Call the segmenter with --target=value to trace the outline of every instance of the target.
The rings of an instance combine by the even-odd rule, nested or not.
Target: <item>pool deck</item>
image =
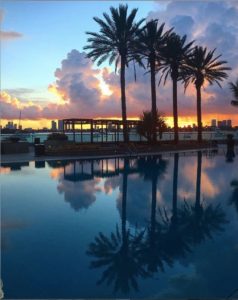
[[[176,152],[183,153],[191,153],[199,150],[202,151],[208,151],[217,150],[217,148],[210,147],[208,148],[197,148],[195,147],[191,149],[181,149],[173,150],[175,149],[167,150],[169,149],[164,149],[160,151],[136,152],[124,153],[114,153],[110,155],[97,155],[95,152],[95,155],[69,155],[71,156],[61,155],[57,156],[57,155],[52,156],[54,155],[49,156],[45,155],[39,156],[35,156],[34,149],[35,148],[31,147],[29,153],[19,154],[2,154],[1,157],[1,163],[7,163],[26,162],[35,161],[70,160],[79,160],[98,159],[102,159],[118,157],[134,157],[152,155],[166,154],[178,153]]]

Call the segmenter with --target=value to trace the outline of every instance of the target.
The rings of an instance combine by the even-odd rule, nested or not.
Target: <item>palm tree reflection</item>
[[[147,278],[148,274],[140,260],[140,255],[141,243],[143,239],[144,232],[142,231],[133,235],[131,234],[130,230],[126,228],[126,211],[127,187],[129,163],[128,159],[125,159],[124,162],[122,204],[122,214],[121,231],[120,233],[117,225],[115,233],[111,233],[110,237],[108,237],[102,233],[99,233],[94,242],[90,243],[87,254],[96,258],[97,259],[91,262],[91,268],[97,268],[104,267],[105,269],[100,280],[99,279],[98,284],[105,282],[109,285],[114,282],[114,292],[120,291],[127,294],[131,288],[138,290],[137,277]]]
[[[231,187],[233,187],[233,191],[229,202],[234,205],[237,212],[238,214],[238,180],[233,180],[231,183]]]
[[[180,211],[177,204],[178,200],[177,192],[178,186],[178,175],[179,157],[179,153],[175,153],[174,156],[173,182],[173,192],[172,211],[172,215],[170,219],[164,210],[163,217],[163,222],[166,229],[165,234],[165,239],[166,251],[173,259],[183,257],[189,252],[191,251],[187,240],[186,239],[186,233],[183,224]]]
[[[173,267],[175,261],[187,256],[193,250],[195,246],[209,238],[211,238],[215,232],[221,231],[226,223],[225,215],[222,209],[219,205],[215,206],[211,204],[205,207],[201,202],[201,184],[202,162],[202,153],[198,151],[197,158],[197,166],[196,197],[195,202],[191,206],[186,200],[182,207],[178,207],[177,200],[179,157],[178,153],[174,155],[173,186],[172,216],[168,215],[165,209],[160,211],[159,220],[156,213],[156,195],[158,178],[164,174],[168,163],[160,157],[142,158],[138,159],[137,164],[137,171],[144,176],[144,180],[151,180],[152,193],[151,216],[150,225],[142,231],[131,234],[130,230],[126,228],[126,208],[129,161],[125,159],[124,164],[122,198],[122,220],[121,233],[117,225],[115,233],[111,233],[110,238],[101,232],[89,246],[87,254],[95,258],[91,263],[91,268],[104,268],[101,278],[98,283],[114,284],[114,292],[120,291],[127,295],[131,289],[138,290],[137,279],[150,277],[159,272],[164,272],[166,266]]]
[[[139,159],[137,163],[139,172],[143,175],[145,180],[150,180],[152,184],[152,191],[151,195],[152,199],[151,204],[151,214],[150,225],[147,229],[147,234],[143,243],[142,244],[141,253],[142,263],[146,265],[148,271],[151,273],[157,272],[159,270],[164,271],[164,264],[172,265],[172,261],[169,255],[165,252],[164,237],[163,226],[156,219],[156,212],[157,208],[156,206],[157,182],[159,178],[163,176],[166,171],[167,165],[168,162],[160,157],[150,157],[146,158],[144,157]]]
[[[184,207],[181,211],[181,218],[186,228],[186,233],[188,238],[192,244],[199,244],[207,238],[212,238],[212,232],[223,231],[223,225],[227,223],[224,212],[219,204],[215,206],[210,203],[206,208],[201,202],[201,181],[202,159],[202,152],[198,150],[197,157],[197,169],[196,192],[196,197],[195,204],[190,205],[185,201]]]

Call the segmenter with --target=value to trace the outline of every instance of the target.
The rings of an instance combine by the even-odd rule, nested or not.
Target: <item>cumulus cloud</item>
[[[237,77],[238,59],[237,51],[236,51],[238,44],[238,11],[237,6],[234,1],[206,1],[202,2],[192,1],[186,1],[182,2],[172,1],[174,2],[169,2],[165,10],[161,11],[159,10],[150,12],[148,18],[158,18],[162,22],[166,22],[168,28],[173,27],[175,31],[182,35],[186,34],[189,40],[195,40],[195,44],[206,46],[210,49],[216,48],[217,54],[222,54],[222,59],[227,60],[229,65],[233,69],[229,74],[229,80],[233,80]],[[220,113],[235,114],[234,110],[229,104],[229,100],[231,97],[227,82],[223,84],[224,89],[222,91],[218,86],[206,87],[203,91],[203,97],[205,100],[203,103],[204,113],[212,113],[215,111],[219,111]],[[195,101],[194,97],[187,96],[183,96],[182,88],[180,88],[179,93],[180,105],[183,109],[182,114],[191,113],[191,109],[195,110]],[[190,102],[190,109],[186,110],[188,108]]]
[[[28,118],[35,118],[39,117],[49,119],[54,118],[83,117],[121,117],[121,111],[119,74],[115,74],[108,68],[99,69],[95,67],[91,60],[87,59],[85,53],[72,49],[55,72],[56,81],[50,84],[48,88],[61,99],[61,103],[52,103],[38,107],[28,105],[23,114]],[[167,28],[174,27],[175,31],[182,35],[186,34],[189,40],[195,40],[197,44],[206,46],[210,49],[217,48],[217,54],[222,54],[222,59],[227,60],[233,71],[229,72],[229,81],[233,81],[237,78],[238,64],[238,55],[236,50],[238,46],[238,7],[234,2],[222,1],[212,2],[204,1],[194,1],[190,2],[173,1],[167,3],[163,10],[156,8],[148,14],[147,19],[158,18],[162,22],[166,23]],[[143,111],[151,108],[150,85],[150,76],[141,68],[137,67],[137,82],[134,81],[134,71],[132,66],[126,70],[126,89],[128,117],[138,117]],[[202,107],[204,119],[217,115],[223,115],[224,118],[228,116],[235,121],[237,117],[237,111],[230,105],[231,93],[228,86],[228,80],[223,85],[223,90],[216,86],[205,86],[202,92],[203,103]],[[185,95],[181,84],[179,84],[178,92],[179,116],[183,117],[196,116],[196,96],[193,85],[188,88]],[[162,112],[167,116],[172,116],[172,87],[169,79],[165,86],[161,85],[157,90],[157,100],[158,110]],[[35,117],[31,114],[31,109],[35,112]],[[111,92],[105,93],[105,87]],[[14,112],[15,105],[11,105]],[[2,117],[6,117],[5,112]]]

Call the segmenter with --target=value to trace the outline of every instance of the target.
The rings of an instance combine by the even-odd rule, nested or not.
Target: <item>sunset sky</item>
[[[21,109],[22,123],[24,127],[40,128],[44,126],[50,126],[50,121],[63,118],[70,118],[121,117],[119,74],[114,74],[114,67],[104,64],[100,68],[85,57],[83,50],[87,39],[86,31],[98,31],[98,24],[93,20],[94,16],[102,17],[102,12],[109,12],[109,6],[117,6],[121,3],[128,3],[130,9],[135,7],[139,9],[137,19],[144,17],[148,20],[155,17],[166,24],[167,28],[173,27],[178,34],[187,34],[189,40],[196,39],[196,44],[206,46],[210,49],[216,48],[216,54],[222,54],[222,59],[227,60],[229,65],[233,69],[229,73],[229,79],[223,83],[223,90],[215,85],[211,87],[205,86],[202,92],[203,101],[202,105],[204,125],[209,124],[211,119],[232,119],[234,125],[238,125],[238,109],[229,105],[232,98],[228,85],[228,81],[235,81],[238,77],[238,1],[194,1],[182,1],[49,1],[2,1],[0,13],[1,31],[0,35],[1,43],[1,125],[5,125],[8,120],[17,120]],[[137,66],[137,81],[134,82],[133,68],[126,69],[127,103],[128,117],[138,117],[143,111],[151,108],[150,91],[150,81],[144,70]],[[196,98],[193,86],[189,87],[185,95],[183,87],[179,84],[178,100],[180,121],[180,125],[186,125],[196,123]],[[157,106],[171,124],[172,112],[172,88],[169,79],[166,85],[157,88]]]

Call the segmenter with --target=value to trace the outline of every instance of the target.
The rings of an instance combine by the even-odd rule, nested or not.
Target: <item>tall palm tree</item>
[[[138,9],[134,9],[128,14],[128,6],[120,4],[118,8],[110,7],[110,16],[106,13],[103,14],[104,20],[94,16],[94,20],[100,25],[100,33],[90,32],[86,33],[91,36],[88,39],[88,45],[83,48],[90,51],[86,55],[94,61],[98,60],[97,64],[99,65],[108,59],[110,65],[115,61],[115,70],[117,70],[118,63],[120,62],[120,73],[121,95],[121,103],[123,126],[124,141],[127,142],[129,141],[127,126],[126,95],[125,88],[125,70],[128,66],[129,62],[135,59],[134,44],[137,35],[144,18],[136,23],[135,19]]]
[[[224,65],[228,62],[220,60],[219,59],[222,55],[214,56],[215,49],[209,52],[206,47],[196,46],[193,51],[191,55],[187,58],[187,67],[185,73],[185,89],[189,83],[193,83],[195,85],[197,96],[197,114],[198,136],[198,142],[202,142],[202,125],[201,96],[201,88],[206,81],[211,85],[216,82],[221,88],[220,82],[227,78],[228,76],[226,71],[230,70],[230,68]]]
[[[146,59],[147,65],[149,69],[151,81],[151,109],[153,121],[153,142],[155,143],[157,138],[156,133],[156,118],[157,114],[156,95],[156,66],[159,62],[158,54],[161,48],[165,46],[166,38],[171,31],[171,29],[163,34],[165,22],[158,27],[158,19],[147,22],[147,23],[140,32],[138,37],[138,43],[136,51],[138,52],[142,61]]]
[[[231,104],[237,106],[238,106],[238,78],[237,81],[234,83],[230,82],[229,85],[230,83],[230,88],[233,94],[234,100],[231,101]]]
[[[190,56],[192,48],[193,41],[186,44],[186,35],[182,37],[172,32],[166,39],[166,45],[160,51],[160,55],[161,63],[157,70],[158,71],[162,70],[162,75],[160,81],[164,78],[164,85],[169,74],[172,80],[173,92],[173,106],[174,128],[174,140],[176,144],[178,141],[178,120],[177,97],[177,84],[180,79],[181,81],[181,73],[185,66],[186,58]]]

